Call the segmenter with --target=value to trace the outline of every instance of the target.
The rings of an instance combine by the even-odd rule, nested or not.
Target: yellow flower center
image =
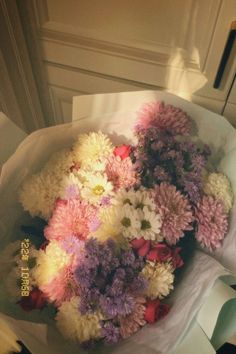
[[[93,193],[94,194],[99,196],[103,194],[105,190],[103,186],[99,185],[97,185],[92,189]]]

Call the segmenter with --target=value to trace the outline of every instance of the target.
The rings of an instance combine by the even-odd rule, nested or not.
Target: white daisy
[[[127,204],[132,205],[134,208],[139,209],[143,209],[146,205],[150,211],[154,211],[155,209],[155,204],[154,200],[151,196],[151,192],[148,190],[143,188],[137,191],[136,192],[133,188],[128,191],[124,189],[120,190],[117,195],[114,201],[114,204],[119,205],[123,205]]]
[[[138,209],[139,224],[140,232],[139,230],[140,237],[142,237],[147,240],[160,241],[164,238],[160,235],[160,229],[162,224],[160,215],[153,211],[150,211],[146,205],[143,209]]]
[[[122,234],[129,239],[137,238],[139,235],[139,224],[140,226],[138,211],[132,206],[128,204],[125,204],[120,211],[120,215],[119,217]]]
[[[134,204],[135,208],[140,209],[144,209],[142,208],[147,207],[149,211],[154,211],[155,209],[155,202],[153,198],[151,197],[151,193],[149,190],[142,188],[135,192],[135,199]]]
[[[104,174],[105,175],[98,173],[94,174],[87,174],[86,176],[86,180],[83,184],[84,188],[81,191],[81,197],[89,201],[90,203],[95,204],[99,203],[103,197],[113,196],[113,185],[107,179],[106,175]]]
[[[136,193],[133,188],[127,191],[125,190],[127,189],[120,189],[117,193],[113,201],[114,205],[121,207],[126,204],[130,205],[134,205],[136,199],[135,194]]]

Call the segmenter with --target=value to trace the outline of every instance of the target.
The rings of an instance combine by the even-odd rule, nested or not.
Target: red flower
[[[22,308],[22,309],[26,311],[30,311],[34,309],[42,309],[46,304],[46,298],[42,291],[37,288],[34,288],[31,292],[30,290],[29,296],[25,297],[22,297],[20,301],[18,302]]]
[[[160,300],[158,299],[154,300],[148,300],[146,304],[146,308],[144,316],[145,321],[149,323],[155,323],[156,321],[156,314],[158,311],[160,304]]]
[[[117,147],[116,147],[113,152],[115,156],[119,156],[122,160],[126,158],[130,155],[131,151],[131,146],[129,145],[122,145]]]
[[[164,262],[171,258],[172,255],[171,250],[167,245],[162,243],[157,243],[159,244],[154,245],[151,251],[148,253],[147,258],[148,260],[153,261]]]
[[[161,303],[159,299],[154,299],[156,300],[148,300],[146,303],[146,308],[144,316],[145,321],[152,324],[159,320],[165,316],[166,316],[170,309],[170,306],[166,304],[162,303]]]
[[[147,240],[142,247],[138,249],[138,255],[142,257],[145,257],[149,251],[150,250],[151,242],[150,240]]]
[[[172,251],[172,256],[171,254],[173,267],[176,268],[174,269],[182,267],[184,263],[182,258],[181,257],[179,253],[182,250],[180,249],[182,248],[178,247],[173,250]]]
[[[132,241],[131,242],[132,247],[137,250],[138,255],[142,257],[145,257],[149,251],[151,246],[151,242],[150,240],[146,240],[143,238],[139,238],[141,239],[135,239]]]
[[[155,249],[151,249],[148,253],[146,257],[149,261],[157,261],[158,259],[158,250]]]
[[[144,238],[139,238],[141,239],[133,239],[131,242],[132,248],[136,249],[136,250],[142,247],[145,243],[146,242]]]

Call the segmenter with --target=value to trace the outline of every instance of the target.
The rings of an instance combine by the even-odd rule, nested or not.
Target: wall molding
[[[159,51],[155,51],[132,46],[118,44],[113,42],[106,41],[98,39],[75,34],[67,32],[63,25],[59,24],[55,22],[49,21],[41,27],[39,31],[41,39],[49,41],[56,42],[66,45],[81,48],[89,49],[94,51],[111,55],[115,57],[120,57],[131,58],[134,60],[156,64],[167,65],[170,58],[170,52],[169,48],[165,47],[163,52]],[[197,67],[193,61],[192,66]]]
[[[136,39],[129,40],[125,39],[110,41],[105,39],[106,37],[103,32],[92,30],[86,31],[78,25],[76,27],[66,24],[53,21],[50,17],[47,5],[47,0],[33,0],[37,18],[39,25],[39,32],[42,39],[56,41],[81,48],[85,48],[119,57],[130,58],[134,60],[155,64],[166,65],[171,65],[177,68],[185,68],[203,71],[208,56],[208,52],[205,48],[207,43],[211,40],[218,17],[222,0],[211,0],[209,5],[211,17],[207,20],[207,30],[205,34],[202,38],[199,44],[199,49],[202,53],[201,63],[198,57],[192,57],[189,54],[191,47],[191,23],[196,21],[195,17],[197,6],[195,0],[191,0],[189,6],[190,16],[188,24],[189,28],[186,32],[185,36],[179,43],[180,47],[173,49],[172,45],[165,45],[156,42]],[[179,60],[173,60],[177,53]],[[195,27],[194,31],[198,30]]]

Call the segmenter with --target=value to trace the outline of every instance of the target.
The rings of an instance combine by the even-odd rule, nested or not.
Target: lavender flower
[[[87,287],[91,286],[95,278],[96,274],[96,269],[97,268],[88,266],[89,265],[85,263],[81,263],[77,268],[74,274],[76,282],[78,283],[83,287]]]
[[[112,344],[117,343],[120,338],[120,333],[119,328],[114,325],[111,321],[107,321],[102,324],[102,334],[104,338],[104,342],[108,344]]]
[[[114,318],[119,315],[121,316],[125,316],[133,312],[135,302],[134,301],[133,297],[129,294],[125,293],[115,297],[103,296],[100,297],[100,305],[103,312],[108,318]]]
[[[142,292],[146,285],[145,281],[139,273],[144,266],[143,259],[135,255],[134,250],[121,250],[117,253],[115,241],[109,239],[103,243],[99,243],[96,239],[90,239],[85,242],[84,250],[85,254],[82,262],[73,273],[80,290],[80,304],[79,309],[82,315],[99,310],[109,319],[115,318],[118,316],[126,316],[133,312],[135,302],[134,298]]]
[[[141,275],[138,275],[133,281],[130,285],[129,289],[131,293],[139,294],[143,292],[147,287],[148,286],[148,282],[146,278]]]
[[[121,264],[125,266],[129,266],[133,264],[135,260],[135,256],[133,251],[131,250],[129,250],[122,253],[121,260]]]

